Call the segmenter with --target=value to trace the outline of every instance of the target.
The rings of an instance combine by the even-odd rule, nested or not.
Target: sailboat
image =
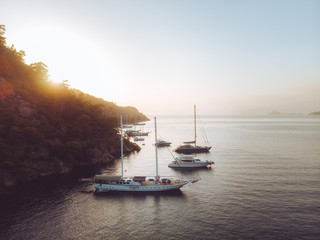
[[[196,143],[197,134],[196,133],[196,105],[194,105],[194,141],[183,142],[185,143],[185,144],[178,146],[174,151],[178,153],[188,154],[197,153],[205,153],[210,151],[211,147],[212,146],[197,146]],[[194,143],[194,147],[193,145],[190,145]]]
[[[193,180],[183,180],[178,178],[168,177],[160,177],[158,170],[158,165],[157,146],[155,146],[156,152],[156,173],[155,177],[141,176],[125,177],[123,173],[123,145],[122,122],[122,114],[120,119],[121,123],[121,175],[97,175],[94,177],[94,181],[93,185],[97,193],[113,191],[136,192],[155,192],[166,191],[177,190],[190,182],[195,183],[199,179]],[[154,118],[155,122],[155,144],[157,141],[157,135],[156,118]]]

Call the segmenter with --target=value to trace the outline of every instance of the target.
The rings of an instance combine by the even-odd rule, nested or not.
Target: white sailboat
[[[158,173],[158,165],[157,146],[155,146],[156,152],[156,173],[155,177],[141,176],[125,177],[123,173],[123,146],[122,123],[122,114],[121,117],[121,175],[96,175],[94,178],[94,183],[93,185],[97,193],[104,192],[114,191],[135,192],[155,192],[166,191],[177,190],[185,185],[190,182],[195,182],[199,180],[184,180],[176,178],[170,177],[161,177]],[[157,135],[156,118],[154,118],[155,122],[155,143],[157,143]]]
[[[194,105],[194,141],[183,142],[185,143],[185,144],[178,146],[174,151],[178,153],[188,154],[195,153],[205,153],[210,151],[211,147],[212,146],[197,146],[196,137],[197,139],[196,126],[196,105]],[[192,145],[190,144],[194,143],[194,145]]]

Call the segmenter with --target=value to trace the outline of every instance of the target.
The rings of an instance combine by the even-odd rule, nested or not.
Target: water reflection
[[[115,192],[117,191],[111,192],[113,191],[102,193],[94,193],[94,198],[98,198],[96,199],[103,198],[108,198],[112,199],[117,198],[122,198],[133,197],[140,200],[145,198],[148,196],[153,196],[159,198],[159,197],[164,198],[184,198],[185,196],[183,192],[179,189],[177,190],[168,191],[162,192]]]
[[[172,168],[177,172],[184,173],[193,174],[201,172],[214,172],[214,168],[210,167],[205,167],[203,168]]]
[[[188,169],[172,169],[167,166],[172,160],[171,153],[165,149],[159,150],[159,175],[164,176],[180,175],[185,178],[202,178],[197,183],[184,186],[181,190],[172,192],[138,193],[113,192],[102,194],[94,194],[91,182],[78,182],[72,178],[55,179],[47,182],[43,179],[40,184],[33,183],[28,187],[24,187],[11,197],[9,202],[0,202],[0,239],[146,239],[246,239],[250,238],[277,239],[316,239],[320,234],[318,225],[319,187],[319,122],[302,124],[297,122],[295,131],[287,132],[288,128],[272,122],[246,122],[246,129],[237,120],[226,122],[208,121],[208,138],[215,148],[209,154],[197,154],[200,159],[216,161],[212,168]],[[145,141],[145,145],[139,153],[126,156],[124,165],[127,176],[155,176],[155,156],[152,132]],[[181,127],[178,120],[173,118],[159,121],[159,132],[175,146],[188,137],[193,128],[193,120],[183,121]],[[119,174],[121,170],[120,161],[118,160],[103,170],[106,174]],[[91,175],[84,174],[79,177],[84,178],[94,175],[97,171]]]

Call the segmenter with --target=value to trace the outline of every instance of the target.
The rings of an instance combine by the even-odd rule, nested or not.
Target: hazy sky
[[[262,114],[273,111],[307,113],[320,110],[320,0],[247,0],[160,0],[76,0],[72,1],[20,0],[0,0],[0,24],[6,25],[7,30],[6,35],[8,44],[26,52],[26,63],[32,63],[41,61],[48,65],[50,76],[55,81],[69,80],[70,86],[122,106],[133,105],[146,114],[192,114],[194,103],[202,114]]]

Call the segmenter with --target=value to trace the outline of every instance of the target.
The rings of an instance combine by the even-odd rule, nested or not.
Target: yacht
[[[141,137],[134,137],[134,141],[136,142],[137,141],[144,141],[145,139]]]
[[[134,131],[130,133],[129,136],[148,136],[149,132]]]
[[[133,123],[133,125],[138,125],[141,126],[146,124],[143,122],[136,122],[138,123]]]
[[[113,191],[136,192],[158,192],[165,191],[178,190],[185,185],[191,182],[194,183],[200,179],[188,180],[183,180],[179,178],[171,177],[160,177],[158,170],[158,163],[157,146],[155,146],[156,154],[156,174],[154,177],[142,176],[126,177],[123,173],[123,146],[122,123],[122,114],[121,117],[121,175],[97,175],[94,177],[94,181],[93,185],[97,193]],[[155,144],[157,141],[156,122],[156,118],[154,118],[155,122]]]
[[[196,139],[197,136],[196,131],[196,105],[194,105],[194,140],[192,141],[184,142],[185,144],[178,146],[174,151],[178,153],[188,154],[195,153],[205,153],[210,151],[211,147],[212,146],[197,146]],[[195,144],[193,145],[190,144]]]
[[[134,126],[130,125],[123,125],[123,128],[132,128]]]
[[[158,146],[156,147],[161,147],[170,146],[171,144],[172,143],[164,140],[158,139],[156,145]]]
[[[192,155],[185,155],[183,154],[179,157],[178,157],[168,165],[169,167],[174,168],[195,168],[211,166],[211,165],[215,163],[213,161],[203,160],[196,158]]]
[[[206,153],[210,151],[211,147],[212,146],[194,146],[190,144],[186,144],[182,145],[179,145],[174,151],[178,153],[188,154],[197,153]]]

